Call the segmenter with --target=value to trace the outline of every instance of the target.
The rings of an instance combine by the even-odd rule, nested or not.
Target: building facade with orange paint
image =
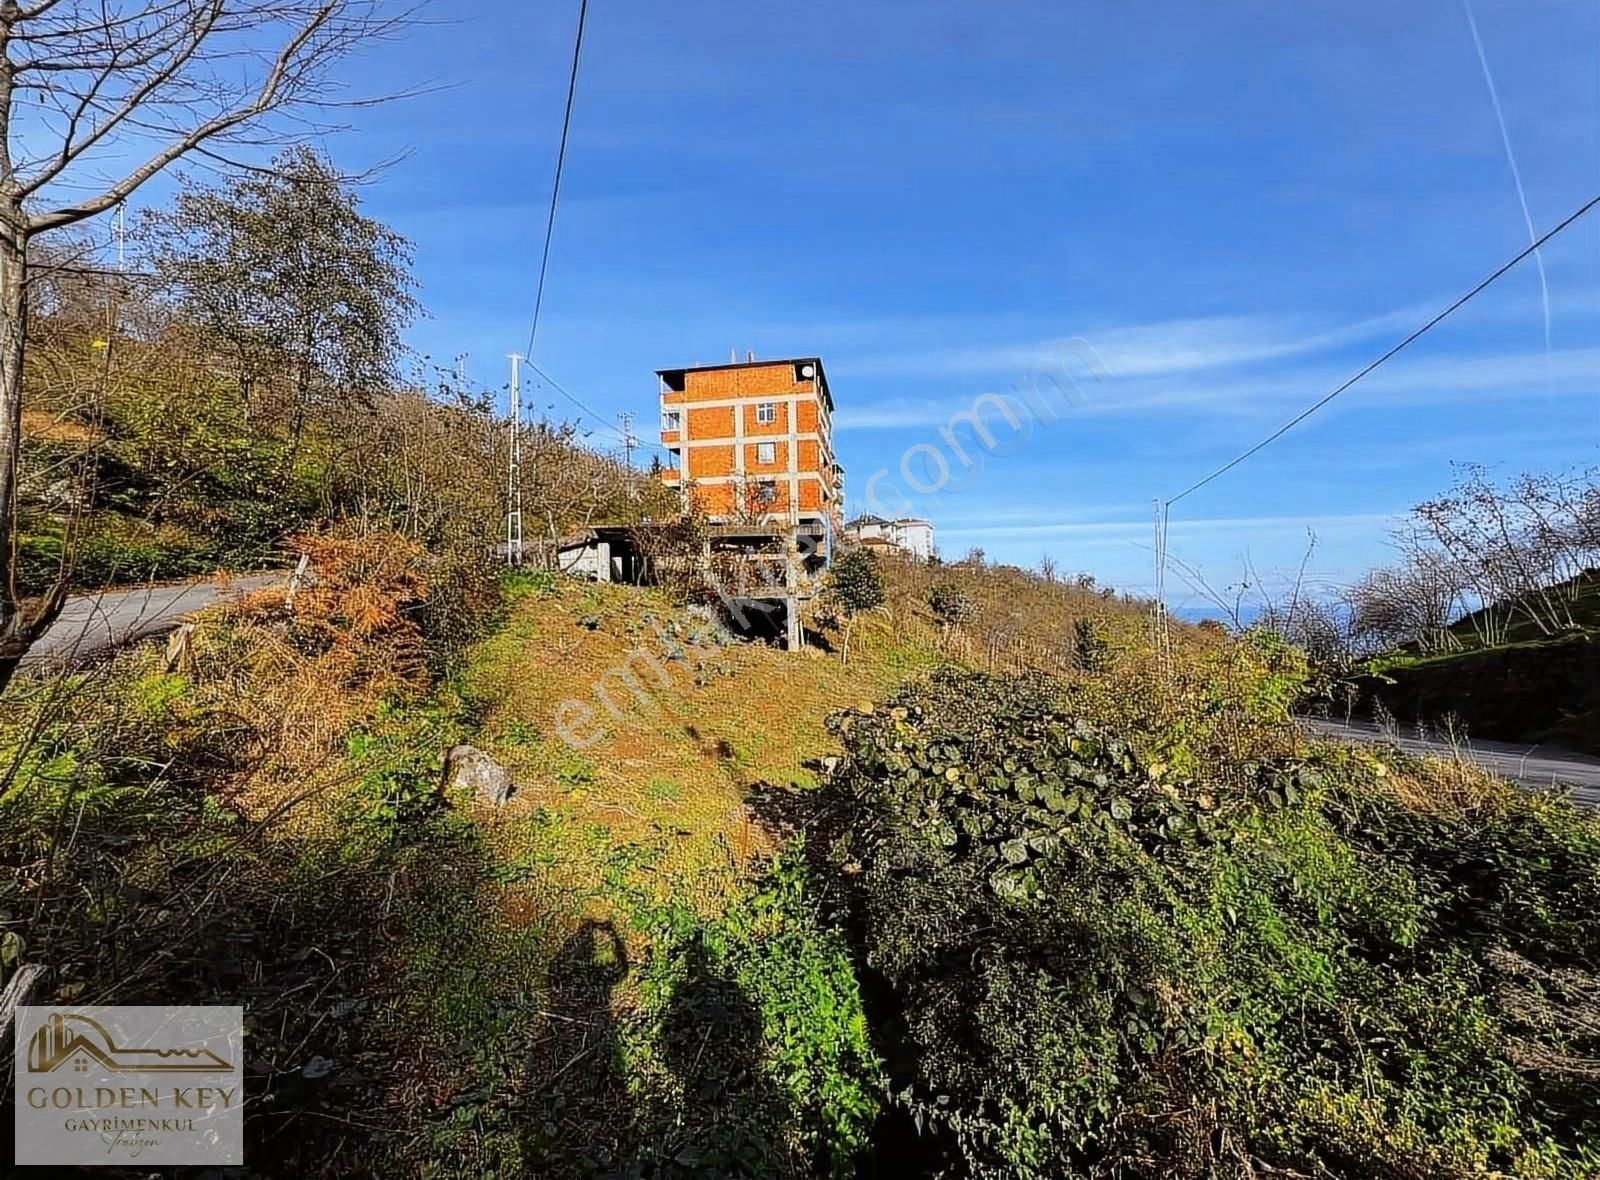
[[[833,400],[820,358],[805,357],[659,370],[662,445],[672,459],[661,475],[668,485],[681,488],[711,520],[719,522],[770,521],[838,527],[843,500],[843,470],[836,459],[832,441]]]

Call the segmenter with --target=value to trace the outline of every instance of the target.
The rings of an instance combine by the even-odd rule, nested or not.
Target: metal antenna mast
[[[507,565],[514,566],[521,565],[523,554],[522,490],[521,481],[521,430],[520,363],[523,359],[521,354],[513,352],[507,355],[511,365],[510,388],[510,438],[508,455]]]

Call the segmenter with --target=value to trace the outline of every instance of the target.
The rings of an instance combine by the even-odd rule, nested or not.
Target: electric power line
[[[606,422],[603,417],[552,377],[543,368],[532,362],[526,362],[528,367],[582,412],[579,416],[580,420],[586,415],[596,429],[604,430],[624,441],[628,438],[622,431]],[[633,444],[652,448],[670,456],[671,452],[665,447],[636,434],[633,438]]]
[[[569,391],[541,367],[532,361],[527,361],[528,367],[571,403],[581,411],[579,415],[580,420],[586,415],[590,418],[596,428],[618,434],[617,429],[609,425],[602,415]]]
[[[1552,239],[1600,204],[1600,195],[1596,195],[1481,281],[1469,291],[1333,390],[1246,451],[1165,502],[1170,507],[1253,456],[1279,438],[1368,375],[1463,306]]]
[[[588,0],[581,0],[563,121],[552,188],[551,198],[536,290],[536,294],[528,342],[525,354],[531,366],[534,353],[534,346],[542,305],[556,214],[576,89]]]

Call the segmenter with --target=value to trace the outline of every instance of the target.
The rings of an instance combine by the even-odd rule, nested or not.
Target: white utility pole
[[[114,231],[116,251],[116,261],[117,271],[122,272],[125,268],[125,202],[118,202],[116,209],[114,223]]]
[[[1164,662],[1168,645],[1168,638],[1165,597],[1165,578],[1167,559],[1167,507],[1158,497],[1154,502],[1155,547],[1154,570],[1153,640],[1158,659]]]
[[[520,365],[522,354],[510,353],[510,433],[508,467],[507,564],[511,566],[521,565],[523,554],[522,490],[521,483],[521,436]]]
[[[627,483],[630,498],[637,498],[633,477],[632,453],[637,441],[632,433],[633,422],[633,414],[629,411],[621,411],[618,415],[623,448]]]

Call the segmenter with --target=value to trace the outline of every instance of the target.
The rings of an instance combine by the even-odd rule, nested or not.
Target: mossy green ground
[[[869,624],[859,624],[850,662],[815,648],[795,657],[761,643],[719,644],[708,624],[647,589],[535,579],[516,588],[504,627],[474,650],[457,683],[480,717],[474,740],[506,766],[519,786],[516,798],[489,821],[510,856],[527,834],[525,818],[538,814],[538,841],[559,843],[561,862],[594,871],[620,851],[641,864],[630,875],[657,896],[695,896],[714,906],[726,876],[713,870],[739,866],[773,848],[745,807],[750,790],[763,785],[804,789],[816,786],[818,762],[836,749],[824,722],[834,709],[880,697],[937,661],[932,653],[895,643]]]

